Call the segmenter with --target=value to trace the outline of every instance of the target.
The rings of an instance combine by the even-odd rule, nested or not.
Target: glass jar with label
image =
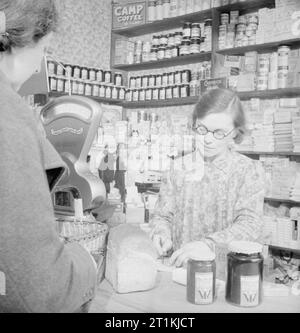
[[[152,47],[151,50],[150,57],[150,61],[157,61],[158,59],[158,48],[156,47]]]
[[[157,56],[158,60],[162,60],[166,58],[165,57],[166,47],[161,45],[161,47],[160,45],[158,49]]]
[[[153,35],[152,40],[152,46],[154,47],[158,47],[160,44],[160,36],[158,35]]]
[[[171,51],[172,59],[174,57],[178,57],[179,55],[179,48],[177,46],[173,46],[172,48],[171,46]]]
[[[57,81],[57,91],[60,92],[64,92],[64,84],[65,80],[61,78],[58,78]]]
[[[84,66],[81,70],[81,79],[83,80],[87,80],[88,78],[88,73],[89,73],[87,68],[85,67]]]
[[[70,93],[70,80],[66,79],[68,80],[65,80],[65,85],[64,92],[68,94]]]
[[[172,57],[172,48],[167,46],[166,48],[165,55],[165,59],[171,59]]]
[[[74,94],[78,94],[78,82],[76,81],[72,81],[72,93]]]
[[[136,89],[138,89],[142,88],[142,77],[141,76],[137,76],[136,79]]]
[[[111,84],[112,82],[112,72],[110,71],[105,71],[104,74],[104,82],[107,84]]]
[[[180,56],[183,56],[191,54],[189,53],[190,49],[190,40],[183,40],[180,47]]]
[[[145,100],[150,101],[152,100],[152,88],[147,88],[145,92]]]
[[[175,72],[172,72],[168,73],[168,85],[174,85],[175,83]]]
[[[184,70],[182,71],[181,72],[181,82],[184,84],[188,84],[191,80],[191,70]]]
[[[112,87],[110,86],[106,86],[105,93],[105,98],[110,99],[112,98]]]
[[[193,38],[191,39],[190,50],[190,54],[196,54],[200,53],[200,45],[201,39],[199,38]]]
[[[159,88],[158,87],[154,87],[152,91],[152,99],[154,100],[158,100],[159,98]]]
[[[95,97],[99,97],[99,85],[97,84],[93,84],[92,93],[93,96]]]
[[[96,76],[96,80],[99,82],[104,82],[104,74],[103,70],[97,70]]]
[[[168,73],[164,73],[162,76],[162,84],[163,86],[167,86],[168,84]]]
[[[152,22],[156,20],[156,1],[154,0],[149,0],[148,3],[148,22]]]
[[[175,44],[176,46],[180,46],[183,38],[183,32],[175,32],[175,37],[174,35],[175,40]]]
[[[133,90],[131,89],[127,89],[126,91],[125,98],[127,102],[132,102],[133,98]]]
[[[139,101],[145,101],[145,89],[141,89],[139,92]]]
[[[164,34],[160,36],[160,46],[167,46],[168,44],[168,35]]]
[[[190,96],[190,89],[189,84],[184,84],[180,86],[180,94],[181,98],[185,98]]]
[[[65,67],[65,73],[66,77],[71,78],[73,74],[73,66],[69,64],[66,64]]]
[[[50,80],[50,90],[53,91],[57,91],[57,78],[53,77],[51,77]]]
[[[106,87],[103,85],[101,85],[99,89],[99,97],[104,98],[105,97]]]
[[[156,86],[160,86],[158,87],[162,86],[162,75],[156,75],[156,79],[155,77],[156,81]]]
[[[199,254],[199,256],[192,258],[188,261],[187,276],[187,298],[188,302],[198,305],[207,305],[211,304],[215,301],[216,297],[216,258],[215,253],[211,252],[206,254]]]
[[[168,86],[167,88],[166,86],[166,99],[172,99],[173,97],[173,90],[172,86]]]
[[[121,100],[125,100],[125,94],[126,92],[125,87],[120,87],[119,95],[119,99]]]
[[[120,88],[116,86],[115,85],[112,89],[112,99],[116,99],[115,100],[119,98],[119,90]]]
[[[129,88],[133,89],[136,88],[136,77],[131,77],[129,81]]]
[[[154,87],[156,83],[155,80],[156,79],[155,75],[150,75],[149,78],[149,87]]]
[[[84,95],[85,91],[85,86],[83,81],[79,81],[78,84],[78,94],[80,95]]]
[[[157,0],[156,3],[156,19],[158,20],[162,20],[163,18],[163,0]]]
[[[180,90],[178,85],[174,85],[176,86],[173,86],[173,93],[172,91],[173,95],[173,98],[180,98]]]
[[[238,241],[230,244],[229,247],[229,253],[227,258],[228,266],[227,273],[226,296],[226,300],[228,303],[243,307],[255,307],[261,305],[263,298],[263,264],[264,260],[262,254],[263,248],[261,244],[249,242]]]
[[[183,29],[183,38],[190,38],[191,36],[191,32],[192,24],[190,22],[186,22],[185,24],[184,22]]]
[[[56,63],[53,61],[48,61],[48,65],[47,63],[48,68],[48,72],[49,76],[56,75]]]
[[[59,76],[64,76],[64,69],[63,65],[59,64],[57,64],[56,72],[58,73],[55,73]]]
[[[73,77],[76,79],[80,79],[81,74],[81,70],[79,66],[74,66],[73,71]]]
[[[92,68],[90,69],[89,70],[89,80],[92,81],[96,81],[96,70]]]
[[[192,23],[191,28],[191,38],[200,38],[201,36],[201,27],[200,23]]]
[[[145,75],[142,77],[142,86],[143,88],[147,88],[149,84],[149,76]]]
[[[166,98],[166,89],[165,87],[161,87],[160,89],[159,87],[159,99],[161,100],[165,100]]]
[[[123,77],[121,73],[115,73],[114,78],[114,84],[117,86],[122,86],[123,84]]]
[[[85,86],[85,96],[91,96],[92,94],[92,85],[88,83],[86,83]]]
[[[163,18],[165,19],[170,17],[170,0],[163,0]]]

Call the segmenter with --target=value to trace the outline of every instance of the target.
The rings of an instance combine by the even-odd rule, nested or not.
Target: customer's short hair
[[[239,98],[236,93],[228,89],[214,89],[207,92],[201,97],[199,101],[196,105],[193,114],[193,126],[195,126],[198,119],[202,119],[210,114],[226,113],[232,115],[235,128],[237,131],[237,135],[235,138],[235,142],[238,144],[242,142],[243,138],[247,131],[246,126],[246,118],[244,110],[241,102]]]
[[[4,12],[6,19],[6,33],[0,36],[0,52],[10,51],[13,48],[21,48],[37,42],[42,38],[51,32],[56,30],[58,14],[55,4],[55,0],[0,0],[0,12]]]

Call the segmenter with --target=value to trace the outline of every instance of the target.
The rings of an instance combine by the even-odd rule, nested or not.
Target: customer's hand
[[[173,249],[173,244],[171,239],[162,235],[157,234],[152,237],[152,239],[153,243],[160,257],[165,256],[167,256],[168,252]]]
[[[188,260],[196,257],[202,254],[211,253],[212,253],[212,251],[207,244],[201,241],[196,241],[198,242],[192,242],[187,244],[173,254],[170,260],[170,265],[172,265],[177,267],[181,267],[185,265],[188,261]]]

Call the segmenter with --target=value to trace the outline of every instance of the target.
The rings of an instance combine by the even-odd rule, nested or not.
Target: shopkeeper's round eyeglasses
[[[218,130],[212,131],[208,130],[204,125],[200,125],[196,127],[193,127],[194,132],[202,136],[204,136],[208,134],[208,133],[212,133],[215,139],[219,140],[223,140],[224,139],[232,133],[235,129],[232,129],[230,132],[226,133],[222,130]]]

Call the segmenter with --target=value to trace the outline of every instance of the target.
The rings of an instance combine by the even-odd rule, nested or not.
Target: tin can
[[[152,46],[154,47],[158,47],[160,44],[160,36],[156,35],[155,34],[152,38]]]
[[[147,88],[149,83],[149,76],[145,75],[146,76],[142,76],[142,86],[143,88]]]
[[[185,70],[181,71],[181,82],[184,84],[186,84],[190,82],[191,80],[191,70]]]
[[[69,78],[71,78],[73,75],[73,66],[69,64],[66,64],[65,67],[65,75]]]
[[[173,92],[172,90],[173,98],[180,98],[180,90],[178,85],[174,85],[176,86],[173,86]]]
[[[260,244],[248,242],[234,242],[229,245],[229,253],[227,257],[228,266],[227,271],[226,298],[227,302],[234,305],[244,307],[255,307],[260,305],[263,300],[263,264],[264,260],[262,254],[262,247]]]
[[[158,74],[160,75],[156,75],[156,86],[160,87],[160,86],[164,85],[162,83],[162,75]]]
[[[147,88],[145,92],[145,100],[147,101],[151,101],[152,99],[152,88]]]
[[[170,33],[168,36],[168,46],[171,47],[175,46],[175,33]]]
[[[158,48],[156,47],[152,47],[151,50],[150,57],[150,61],[157,61],[158,59],[158,53],[157,55],[158,51]]]
[[[120,88],[116,86],[115,85],[112,89],[112,99],[116,99],[115,100],[119,98],[119,92]]]
[[[267,73],[264,75],[258,76],[257,81],[257,89],[258,91],[267,90],[268,88],[268,73]]]
[[[104,82],[107,84],[111,84],[112,82],[112,72],[110,71],[105,71],[104,74]]]
[[[167,86],[168,84],[168,73],[164,73],[162,76],[162,84],[163,86]]]
[[[201,36],[201,27],[200,23],[192,23],[191,30],[191,38],[200,38]]]
[[[80,79],[81,75],[81,70],[79,66],[74,66],[73,73],[73,77],[76,79]]]
[[[157,56],[158,60],[162,60],[166,58],[165,57],[166,47],[164,46],[160,46],[158,49]]]
[[[134,89],[133,92],[133,101],[135,102],[139,101],[139,90],[138,89]]]
[[[96,81],[96,70],[94,69],[89,69],[89,80],[92,81]]]
[[[289,71],[288,68],[280,68],[279,66],[278,75],[278,89],[282,89],[287,88],[288,79],[288,75]]]
[[[88,83],[86,83],[85,86],[85,94],[84,92],[85,96],[91,96],[92,94],[92,85]]]
[[[136,88],[136,77],[131,77],[129,81],[129,88],[132,89]]]
[[[88,78],[88,73],[89,73],[87,68],[85,67],[84,66],[81,70],[81,79],[86,81]]]
[[[229,24],[229,14],[227,13],[222,13],[221,16],[221,25],[225,25]]]
[[[152,99],[154,100],[158,100],[159,98],[159,89],[160,88],[156,87],[154,89],[153,87],[152,94]]]
[[[74,94],[78,94],[78,82],[76,81],[72,81],[72,93]]]
[[[101,69],[97,70],[96,76],[96,80],[99,82],[104,82],[104,74],[103,70],[99,70]]]
[[[97,84],[93,84],[92,95],[95,97],[99,97],[99,85]]]
[[[168,73],[168,85],[174,85],[175,83],[175,72],[172,72]]]
[[[127,102],[132,102],[133,98],[133,93],[132,89],[127,89],[125,94],[125,98]]]
[[[142,77],[141,76],[137,76],[136,79],[136,89],[138,89],[142,88]]]
[[[190,96],[190,91],[189,84],[184,84],[180,86],[180,94],[181,98],[185,98]]]
[[[178,57],[179,55],[179,48],[175,46],[173,47],[171,47],[171,51],[172,59],[174,57]]]
[[[114,78],[114,84],[117,86],[122,86],[123,84],[123,77],[121,73],[115,73]]]
[[[85,91],[85,85],[83,81],[79,81],[78,86],[78,94],[80,95],[84,95]]]
[[[183,38],[183,33],[181,32],[175,32],[175,37],[174,35],[175,40],[175,44],[176,46],[180,46]]]
[[[191,37],[191,33],[192,25],[190,22],[186,22],[185,24],[184,22],[183,29],[183,38],[189,38]]]
[[[187,274],[187,298],[188,302],[198,305],[208,305],[213,303],[216,299],[216,267],[215,254],[211,253],[206,255],[199,255],[198,259],[196,257],[188,261]]]
[[[65,85],[64,92],[68,94],[70,93],[70,82],[67,78],[65,81]]]
[[[104,98],[105,98],[106,89],[104,85],[101,85],[99,88],[99,97]]]
[[[200,38],[193,38],[191,39],[190,50],[190,54],[196,54],[200,53],[200,40],[201,42]]]
[[[105,98],[110,99],[112,98],[112,87],[110,86],[106,86],[105,93]]]
[[[189,55],[190,53],[190,40],[183,40],[180,47],[180,56],[182,56]]]
[[[150,88],[154,87],[156,82],[155,83],[156,79],[156,76],[154,75],[150,75],[149,78],[149,84],[148,82],[149,87],[152,87]]]
[[[167,46],[168,44],[168,35],[164,34],[162,36],[161,34],[160,41],[160,45],[163,46]]]
[[[60,92],[64,92],[64,86],[65,80],[61,78],[57,79],[57,91]]]
[[[182,72],[180,71],[176,71],[175,74],[175,84],[180,85],[182,82]]]
[[[172,57],[172,48],[170,47],[166,47],[165,55],[165,59],[171,59]]]
[[[50,90],[53,91],[57,91],[57,78],[53,77],[51,77],[50,80]]]
[[[145,89],[141,89],[139,92],[139,100],[141,101],[145,101]]]
[[[56,65],[54,61],[48,61],[47,68],[48,66],[48,72],[49,76],[54,75],[56,75]]]
[[[281,46],[278,50],[278,67],[288,67],[289,65],[289,58],[290,48],[287,46]]]
[[[161,100],[165,100],[166,98],[166,89],[165,87],[161,87],[159,90],[159,99]]]
[[[167,86],[169,87],[166,87],[166,99],[172,99],[173,97],[173,88],[171,86]]]

